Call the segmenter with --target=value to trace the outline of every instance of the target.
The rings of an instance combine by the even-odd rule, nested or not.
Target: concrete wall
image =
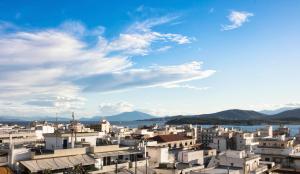
[[[179,162],[195,164],[203,164],[204,159],[203,158],[203,151],[201,150],[197,151],[180,151],[178,154],[178,160]]]
[[[203,166],[194,166],[196,167],[192,167],[180,170],[176,169],[154,169],[156,173],[157,174],[189,174],[193,171],[201,170],[205,167]]]
[[[116,165],[109,165],[107,166],[101,166],[98,171],[90,172],[91,174],[111,172],[114,172],[116,168]],[[125,162],[127,163],[118,164],[118,169],[124,169],[135,168],[135,162]],[[137,161],[137,167],[145,166],[146,165],[146,161],[144,160],[140,160],[142,161]],[[97,167],[97,164],[96,165]]]
[[[160,164],[158,163],[164,163],[169,162],[169,154],[168,149],[166,146],[165,148],[159,147],[147,147],[148,156],[150,156],[150,157],[149,161],[150,165],[157,166]]]
[[[46,133],[54,133],[54,127],[53,127],[49,125],[44,126],[44,125],[42,126],[37,126],[35,131],[37,138],[37,139],[42,140],[44,139],[43,134]]]
[[[121,150],[127,150],[130,148],[128,147],[119,147],[119,145],[108,145],[104,146],[94,146],[90,147],[91,153],[94,153],[107,152]]]
[[[54,150],[54,153],[52,154],[36,155],[33,153],[32,154],[32,159],[37,159],[50,158],[57,157],[68,156],[75,155],[86,154],[87,148],[75,148],[71,149],[60,149]]]
[[[46,136],[45,139],[46,145],[46,149],[50,150],[59,149],[63,149],[63,142],[66,138],[68,141],[68,148],[72,147],[71,146],[71,142],[72,138],[70,137],[64,137]],[[96,142],[99,137],[98,135],[91,135],[89,136],[78,136],[76,139],[77,142],[86,142],[90,144],[92,146],[96,146]],[[74,140],[75,142],[75,138],[74,136]]]

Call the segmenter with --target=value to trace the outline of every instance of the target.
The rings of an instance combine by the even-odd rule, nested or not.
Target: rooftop
[[[171,142],[176,141],[188,140],[193,139],[192,137],[188,136],[173,134],[169,134],[167,135],[158,135],[148,139],[149,140],[157,141],[159,143]]]

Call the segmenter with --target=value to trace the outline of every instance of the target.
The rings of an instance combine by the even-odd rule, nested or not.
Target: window
[[[85,138],[83,138],[82,137],[81,142],[85,142]]]
[[[191,140],[190,145],[192,145],[193,144]]]

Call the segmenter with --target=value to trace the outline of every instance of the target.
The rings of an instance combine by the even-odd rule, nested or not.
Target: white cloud
[[[198,79],[210,76],[214,72],[209,70],[202,71],[200,68],[201,63],[197,62],[173,66],[157,66],[147,67],[140,69],[133,68],[134,63],[130,58],[136,55],[143,55],[150,54],[152,50],[152,45],[158,42],[172,42],[176,44],[183,44],[191,42],[190,38],[181,34],[171,33],[162,33],[152,30],[155,26],[167,23],[175,19],[175,17],[163,17],[135,23],[117,37],[112,40],[103,37],[104,28],[100,26],[92,29],[87,29],[81,22],[75,21],[68,21],[64,23],[56,28],[51,28],[35,30],[24,29],[7,22],[0,22],[0,106],[1,108],[0,115],[46,115],[58,113],[69,113],[72,111],[79,113],[88,113],[84,109],[84,105],[87,99],[82,96],[83,90],[101,92],[126,89],[133,87],[146,87],[177,83]],[[95,40],[96,44],[92,44],[84,40],[86,36],[91,37]],[[102,80],[108,83],[101,84]],[[80,80],[82,84],[77,83]]]
[[[242,26],[245,22],[249,21],[249,17],[251,17],[255,15],[252,13],[247,12],[243,11],[231,11],[228,17],[227,16],[228,20],[232,23],[228,25],[222,25],[222,29],[220,30],[230,30],[238,28]]]
[[[192,62],[184,64],[169,66],[154,66],[144,69],[131,69],[123,71],[106,74],[101,74],[80,79],[76,83],[84,87],[84,91],[95,92],[119,90],[128,89],[138,88],[159,87],[164,87],[168,85],[172,85],[193,80],[201,79],[206,78],[210,76],[216,72],[213,70],[202,70],[201,66],[202,62]]]
[[[182,88],[196,90],[200,91],[207,90],[210,88],[208,87],[198,87],[190,85],[184,84],[170,84],[162,86],[165,88]]]
[[[176,19],[176,16],[166,16],[164,17],[151,19],[141,22],[137,22],[129,27],[126,32],[121,34],[118,38],[107,45],[107,51],[121,51],[127,55],[148,55],[151,50],[151,45],[157,42],[173,42],[179,44],[186,44],[191,43],[192,38],[180,34],[168,33],[161,33],[153,31],[152,28],[158,25],[164,24],[172,21]]]
[[[161,108],[161,107],[153,109],[154,108],[141,108],[131,103],[126,101],[121,101],[123,102],[111,103],[103,103],[99,104],[99,110],[97,114],[98,115],[105,116],[109,116],[119,114],[125,112],[139,111],[142,112],[153,115],[154,116],[170,116],[184,114],[188,114],[186,113],[180,113],[167,109]]]
[[[120,102],[118,103],[101,103],[99,106],[99,114],[103,116],[109,116],[114,115],[125,112],[129,112],[134,111],[134,105],[130,103],[126,102]]]
[[[70,20],[63,22],[59,27],[59,29],[63,31],[71,34],[80,36],[83,35],[94,35],[99,36],[103,34],[105,30],[105,27],[101,26],[98,26],[90,30],[86,28],[86,26],[81,22],[79,21]]]

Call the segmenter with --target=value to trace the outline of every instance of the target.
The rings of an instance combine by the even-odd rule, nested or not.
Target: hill
[[[210,114],[206,114],[195,116],[198,117],[205,117],[213,119],[218,119],[235,120],[247,120],[256,119],[260,119],[267,116],[267,115],[255,111],[247,110],[243,110],[234,109],[230,110],[227,110]]]
[[[192,116],[188,116],[174,117],[174,119],[170,119],[167,123],[168,124],[229,124],[244,125],[267,124],[299,124],[300,122],[300,109],[295,109],[286,111],[273,115],[262,114],[262,113],[254,111],[246,110],[239,110],[235,109],[233,110],[228,110],[210,114],[196,115]]]
[[[296,109],[295,109],[282,112],[271,116],[273,118],[271,119],[286,120],[300,120],[300,108]]]

